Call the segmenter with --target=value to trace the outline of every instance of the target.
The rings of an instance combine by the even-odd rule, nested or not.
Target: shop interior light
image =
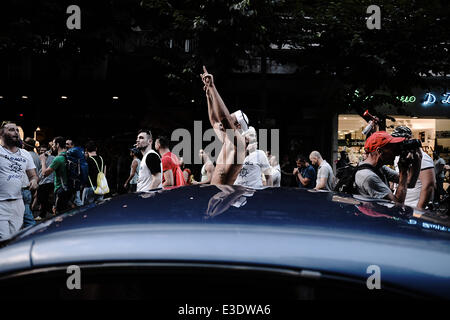
[[[67,99],[67,96],[61,96],[61,99]]]
[[[28,96],[22,96],[22,99],[28,99]]]
[[[120,98],[118,96],[114,96],[112,97],[114,100],[118,100]]]

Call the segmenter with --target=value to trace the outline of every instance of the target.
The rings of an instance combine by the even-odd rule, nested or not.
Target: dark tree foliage
[[[305,77],[321,75],[335,80],[340,85],[335,98],[338,106],[346,108],[372,107],[384,103],[402,105],[395,97],[400,93],[405,95],[410,88],[427,85],[429,77],[450,74],[449,51],[450,37],[448,0],[380,0],[375,3],[381,7],[381,30],[370,30],[366,27],[367,7],[374,4],[372,0],[343,0],[339,1],[305,0],[290,1],[284,0],[90,0],[3,0],[0,15],[0,58],[11,61],[25,55],[47,55],[64,70],[69,65],[103,68],[104,77],[118,81],[134,77],[138,79],[152,78],[162,85],[160,89],[170,93],[175,102],[182,104],[199,85],[198,78],[202,64],[210,66],[216,74],[226,74],[240,68],[243,61],[253,62],[260,57],[274,59],[280,62],[294,62],[298,66],[297,73]],[[82,11],[82,30],[66,29],[67,5],[78,4]],[[115,74],[104,61],[109,62],[121,71]],[[185,40],[189,40],[189,50],[185,50]],[[360,95],[353,95],[356,89]]]

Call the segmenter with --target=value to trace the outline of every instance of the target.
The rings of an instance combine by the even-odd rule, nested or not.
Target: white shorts
[[[9,238],[20,229],[23,223],[23,220],[25,208],[24,204],[23,199],[15,199],[17,200],[5,201],[0,201],[0,239],[4,240]]]

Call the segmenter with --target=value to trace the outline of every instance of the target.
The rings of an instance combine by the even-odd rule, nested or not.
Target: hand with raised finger
[[[205,66],[203,66],[203,74],[200,75],[202,80],[204,84],[204,88],[202,88],[206,91],[209,87],[213,86],[213,75],[208,73],[208,72]]]

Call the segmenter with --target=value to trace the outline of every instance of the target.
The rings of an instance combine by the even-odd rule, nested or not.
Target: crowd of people
[[[426,209],[433,200],[443,195],[443,180],[447,166],[437,153],[434,160],[418,147],[403,152],[401,146],[413,137],[409,127],[399,126],[392,134],[382,131],[373,132],[366,140],[364,161],[352,167],[345,153],[341,153],[341,157],[336,164],[337,171],[348,173],[340,176],[317,150],[310,152],[309,157],[301,154],[296,156],[294,168],[290,167],[290,160],[284,156],[281,162],[268,151],[259,150],[256,131],[243,111],[229,112],[218,92],[212,76],[205,69],[201,77],[204,84],[210,122],[223,146],[215,161],[203,148],[198,155],[202,163],[198,182],[194,176],[193,171],[185,165],[184,160],[170,151],[170,139],[162,135],[154,139],[151,131],[147,129],[138,131],[135,145],[129,148],[130,166],[128,175],[117,184],[129,192],[143,192],[159,188],[170,188],[201,184],[228,185],[239,185],[254,189],[269,187],[289,186],[288,178],[293,177],[296,188],[357,193],[369,197],[389,200],[421,209]],[[15,123],[5,122],[1,124],[0,171],[0,240],[8,238],[20,229],[34,224],[39,220],[71,208],[87,205],[101,199],[110,192],[108,184],[110,164],[99,154],[95,141],[88,141],[82,148],[71,138],[55,137],[50,143],[37,146],[36,141],[28,137],[22,141],[19,136],[19,129]]]
[[[89,141],[84,148],[75,145],[73,139],[65,139],[59,136],[54,138],[49,144],[43,144],[38,147],[35,140],[29,137],[21,140],[19,134],[19,130],[16,124],[11,122],[5,122],[1,124],[0,169],[0,239],[8,238],[18,230],[35,224],[40,220],[68,209],[89,204],[102,198],[103,194],[97,191],[102,180],[99,180],[100,173],[106,174],[107,168],[101,155],[97,155],[97,146],[93,141]],[[72,176],[68,164],[76,153],[85,165],[85,181],[75,188],[70,185]]]

